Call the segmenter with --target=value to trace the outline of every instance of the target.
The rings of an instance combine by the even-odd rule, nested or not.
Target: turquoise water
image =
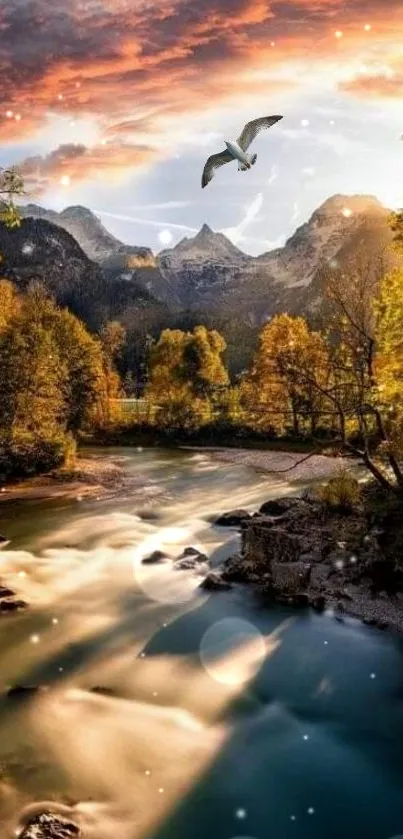
[[[174,558],[191,544],[208,553],[214,566],[238,547],[238,535],[211,526],[213,514],[242,505],[253,509],[270,496],[296,489],[245,468],[214,464],[204,455],[109,449],[105,456],[122,456],[141,487],[132,497],[101,501],[40,502],[3,508],[0,514],[0,529],[13,539],[0,556],[2,577],[32,603],[29,613],[6,619],[0,624],[0,764],[4,773],[0,789],[0,819],[4,837],[13,835],[20,814],[29,803],[56,799],[68,804],[88,839],[338,839],[396,839],[403,836],[403,649],[402,640],[347,619],[342,624],[329,615],[266,607],[245,587],[210,595],[198,589],[201,577],[190,571],[177,572],[169,561],[163,566],[142,566],[141,559],[159,546]],[[17,684],[43,685],[46,689],[23,702],[3,698],[8,687]]]

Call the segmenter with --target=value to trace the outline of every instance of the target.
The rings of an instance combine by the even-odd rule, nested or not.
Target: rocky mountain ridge
[[[232,243],[224,234],[212,231],[206,223],[194,237],[182,239],[178,244],[155,255],[148,249],[123,244],[110,234],[91,211],[82,207],[68,207],[59,214],[33,205],[23,207],[23,215],[50,221],[73,235],[87,256],[99,265],[109,281],[132,282],[173,311],[215,312],[227,316],[236,311],[238,317],[253,326],[258,326],[278,311],[286,310],[293,314],[309,312],[316,306],[321,294],[321,276],[328,267],[342,267],[359,251],[375,256],[387,252],[392,236],[388,223],[389,212],[373,195],[335,195],[328,199],[289,237],[284,246],[255,257],[246,254]]]

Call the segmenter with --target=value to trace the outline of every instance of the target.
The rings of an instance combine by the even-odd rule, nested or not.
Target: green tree
[[[24,185],[23,180],[17,169],[13,168],[0,168],[0,197],[1,201],[0,212],[0,219],[6,226],[11,228],[19,226],[21,222],[20,215],[15,205],[14,198],[24,194]]]

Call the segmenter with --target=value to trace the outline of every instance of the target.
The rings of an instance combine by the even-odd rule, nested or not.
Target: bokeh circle
[[[200,658],[208,674],[217,682],[228,685],[238,685],[248,681],[257,673],[265,657],[266,651],[266,644],[263,636],[253,624],[245,620],[237,618],[225,618],[216,622],[204,633],[200,645]]]

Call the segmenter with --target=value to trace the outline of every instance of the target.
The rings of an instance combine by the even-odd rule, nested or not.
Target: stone
[[[300,536],[289,532],[284,528],[279,526],[277,527],[266,526],[266,522],[264,518],[263,520],[251,520],[247,525],[243,533],[242,543],[243,553],[252,559],[256,565],[270,565],[271,561],[280,562],[294,562],[298,561],[303,551],[302,541]]]
[[[184,548],[180,558],[184,557],[193,556],[203,556],[203,554],[197,549],[191,546]]]
[[[27,607],[27,603],[21,600],[3,599],[5,600],[0,600],[0,613],[8,613],[16,611],[21,610]]]
[[[202,566],[208,564],[208,559],[204,554],[200,554],[192,557],[186,557],[182,559],[176,561],[174,567],[177,570],[193,570]]]
[[[223,579],[221,575],[215,572],[210,572],[207,576],[201,583],[200,587],[206,590],[212,591],[227,590],[231,588],[231,584]]]
[[[224,580],[238,582],[243,582],[251,578],[245,566],[244,557],[237,555],[235,555],[226,560],[223,566],[221,575]]]
[[[306,589],[309,584],[311,570],[311,566],[308,564],[297,562],[286,563],[282,562],[273,562],[271,566],[271,587],[274,592],[278,592],[287,595],[293,595],[301,593]]]
[[[169,558],[167,554],[159,550],[155,550],[152,554],[142,559],[142,564],[155,564],[166,561],[165,559]]]
[[[100,695],[115,697],[116,695],[115,691],[111,688],[110,688],[103,686],[95,686],[90,688],[90,692]]]
[[[192,570],[203,564],[208,564],[208,557],[197,549],[192,547],[187,547],[183,552],[181,556],[174,562],[174,568],[178,570]]]
[[[289,498],[271,499],[261,505],[259,509],[260,513],[274,518],[282,516],[291,510],[303,503],[300,498],[297,498]]]
[[[82,834],[78,825],[60,815],[49,813],[44,813],[31,819],[20,835],[20,839],[71,839],[71,837],[78,837]]]
[[[252,518],[251,514],[248,511],[241,509],[237,510],[233,510],[223,514],[218,518],[216,519],[215,524],[222,527],[233,527],[240,526],[243,522]]]
[[[41,690],[41,687],[36,685],[26,685],[28,686],[20,685],[15,685],[7,690],[7,696],[11,698],[26,698],[37,693]]]
[[[3,598],[7,597],[14,596],[15,592],[8,588],[0,585],[0,599]]]
[[[326,599],[324,595],[320,594],[315,596],[310,599],[310,604],[313,609],[318,612],[323,612],[326,606]]]

